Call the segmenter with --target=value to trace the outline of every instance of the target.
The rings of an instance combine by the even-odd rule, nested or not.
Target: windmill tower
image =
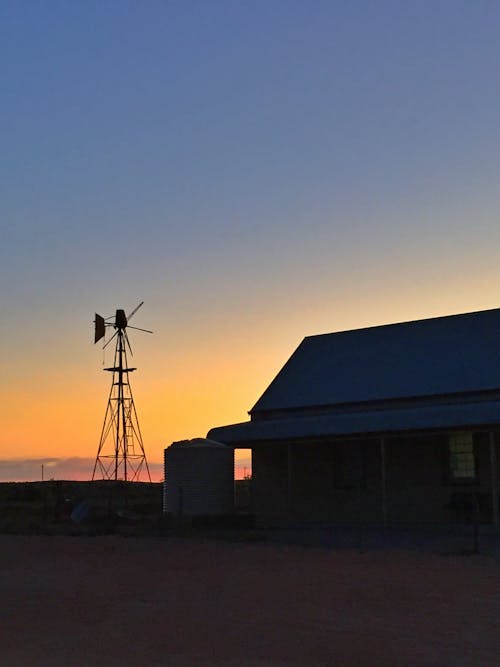
[[[151,480],[129,378],[130,374],[137,369],[128,366],[127,347],[132,356],[132,352],[126,328],[153,333],[147,330],[129,326],[128,322],[143,304],[142,301],[127,317],[123,309],[116,310],[115,317],[106,318],[95,313],[95,343],[104,338],[107,327],[112,327],[116,330],[111,339],[103,346],[106,347],[115,339],[114,366],[104,369],[112,374],[112,381],[97,454],[92,476],[92,480],[100,478],[110,480],[139,481],[141,472],[145,469],[149,482]]]

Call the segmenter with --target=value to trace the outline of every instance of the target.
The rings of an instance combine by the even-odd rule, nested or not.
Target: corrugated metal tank
[[[164,499],[163,510],[170,513],[191,516],[228,514],[233,512],[234,504],[234,456],[233,449],[223,444],[203,438],[175,442],[164,450]]]

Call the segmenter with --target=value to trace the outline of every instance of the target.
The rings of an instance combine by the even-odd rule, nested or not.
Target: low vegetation
[[[162,522],[162,483],[118,482],[106,481],[84,482],[52,480],[46,482],[0,483],[0,532],[15,534],[102,534],[113,533],[124,527],[151,530]]]

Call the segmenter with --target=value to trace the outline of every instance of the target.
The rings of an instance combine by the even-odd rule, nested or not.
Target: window
[[[473,480],[476,476],[476,464],[474,452],[473,432],[459,432],[450,435],[448,444],[449,448],[449,469],[452,480]]]

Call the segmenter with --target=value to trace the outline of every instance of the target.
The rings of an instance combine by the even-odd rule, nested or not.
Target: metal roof
[[[374,410],[313,416],[251,421],[212,429],[206,436],[231,445],[254,443],[260,441],[306,439],[346,436],[443,429],[454,429],[495,426],[500,425],[500,400],[493,401],[431,405],[400,409]]]
[[[500,388],[500,309],[463,314],[307,337],[303,341],[255,405],[250,413],[373,401],[491,390]]]

